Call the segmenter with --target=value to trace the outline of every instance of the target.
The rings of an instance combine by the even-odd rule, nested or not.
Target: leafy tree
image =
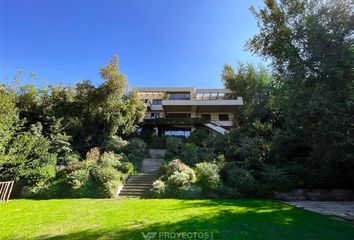
[[[354,181],[354,104],[354,67],[353,7],[352,1],[346,0],[306,1],[302,0],[294,1],[284,1],[266,0],[264,9],[251,9],[258,21],[260,33],[256,35],[247,43],[247,47],[253,52],[271,60],[279,89],[275,98],[275,103],[284,117],[284,122],[276,137],[273,148],[273,158],[285,165],[296,163],[302,167],[293,167],[292,176],[302,176],[302,169],[308,169],[307,174],[302,179],[302,186],[313,187],[350,187]]]
[[[16,108],[15,101],[15,94],[12,92],[7,90],[3,87],[0,86],[0,117],[1,115],[0,122],[0,155],[4,154],[6,150],[8,144],[15,132],[15,125],[19,122],[19,118],[18,109]]]

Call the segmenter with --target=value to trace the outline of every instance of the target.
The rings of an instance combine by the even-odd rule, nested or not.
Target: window
[[[152,104],[155,105],[162,105],[162,100],[160,99],[153,99],[153,100]]]
[[[167,93],[167,96],[168,100],[190,100],[190,93],[188,92],[169,92],[171,93]]]
[[[219,120],[222,121],[229,121],[229,115],[227,114],[219,114]]]
[[[211,120],[211,114],[201,114],[201,118],[208,120]]]

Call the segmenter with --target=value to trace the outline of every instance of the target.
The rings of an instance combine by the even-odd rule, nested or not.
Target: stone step
[[[151,191],[148,189],[125,189],[124,191],[124,188],[121,192],[121,194],[128,193],[146,193]]]
[[[151,185],[147,186],[134,186],[136,185],[132,186],[127,185],[122,189],[150,189],[151,187]]]

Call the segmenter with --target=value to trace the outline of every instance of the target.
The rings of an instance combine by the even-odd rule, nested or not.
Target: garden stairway
[[[131,197],[149,197],[152,184],[159,176],[159,169],[163,161],[165,154],[166,150],[158,149],[150,149],[148,158],[143,159],[140,173],[130,176],[120,192],[119,191],[118,196]]]

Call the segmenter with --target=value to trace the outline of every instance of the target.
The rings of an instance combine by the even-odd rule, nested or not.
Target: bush
[[[166,186],[164,182],[160,180],[155,180],[157,181],[154,181],[152,186],[152,190],[151,190],[154,197],[160,198],[164,196],[165,194],[165,192]]]
[[[55,174],[56,154],[50,153],[50,141],[39,133],[33,134],[28,132],[18,134],[11,144],[7,157],[1,157],[0,162],[0,169],[4,169],[0,173],[0,180],[7,180],[10,176],[12,180],[19,181],[32,187],[38,184],[43,183],[52,178]]]
[[[245,169],[241,168],[237,166],[233,163],[229,163],[224,166],[223,173],[224,181],[227,186],[232,188],[236,191],[234,192],[239,192],[244,195],[250,196],[255,194],[257,189],[257,182],[249,171]]]
[[[188,165],[192,166],[199,162],[199,158],[198,149],[199,149],[195,144],[191,143],[186,143],[180,154],[180,157],[182,161]]]
[[[54,178],[56,174],[55,166],[47,164],[36,168],[27,170],[25,176],[26,180],[28,185],[33,186],[41,185],[50,180]]]
[[[222,186],[222,182],[219,175],[219,167],[217,164],[202,162],[204,163],[198,163],[196,166],[195,171],[197,179],[197,184],[202,188],[204,195],[208,196],[212,196],[213,194],[217,194],[220,190]]]
[[[123,154],[115,154],[115,153],[111,151],[112,152],[104,152],[101,156],[98,162],[101,165],[107,167],[113,167],[117,168],[122,165],[121,161],[125,160],[125,155]]]
[[[118,170],[127,175],[130,175],[134,173],[135,172],[134,165],[130,162],[121,162],[121,165],[117,167],[117,171]]]
[[[165,149],[166,147],[166,137],[161,137],[153,136],[150,141],[150,148],[155,149]]]
[[[167,178],[171,176],[176,172],[183,172],[187,174],[191,180],[191,181],[195,181],[196,177],[194,172],[193,169],[192,169],[185,164],[180,161],[179,159],[174,159],[176,160],[173,160],[167,165],[166,170],[166,176]]]
[[[88,180],[89,182],[89,173],[88,169],[81,169],[72,172],[66,176],[66,181],[69,186],[73,189],[78,189],[87,183]]]
[[[95,147],[93,148],[91,148],[86,154],[86,160],[94,162],[97,162],[98,161],[100,157],[100,153],[99,148]]]
[[[131,139],[130,139],[128,144],[124,147],[122,148],[123,154],[124,152],[130,162],[132,162],[136,168],[140,168],[142,161],[146,155],[148,151],[147,145],[143,140],[135,138]]]
[[[169,154],[175,156],[179,156],[182,150],[184,145],[183,138],[174,136],[168,136],[166,139],[166,149]]]
[[[285,170],[274,165],[265,165],[262,172],[261,173],[263,183],[265,188],[264,190],[270,193],[276,190],[286,190],[289,186],[290,183],[289,178]]]
[[[191,179],[189,174],[185,172],[180,172],[176,171],[168,178],[166,183],[171,186],[173,186],[177,188],[186,187],[190,185],[190,184],[194,182],[194,179]]]
[[[202,188],[200,186],[192,185],[190,186],[181,188],[180,191],[180,197],[186,199],[198,199],[202,198]]]
[[[117,153],[121,152],[124,147],[128,145],[128,141],[122,139],[121,137],[117,136],[113,136],[108,139],[105,140],[102,144],[102,149],[107,152],[111,152],[110,151]]]
[[[187,139],[188,142],[191,143],[192,143],[200,147],[206,147],[211,143],[210,139],[214,138],[205,130],[201,128],[199,128],[191,133]]]
[[[99,190],[98,192],[98,196],[107,197],[111,197],[109,198],[115,197],[117,190],[118,186],[122,184],[123,177],[117,170],[112,167],[107,167],[95,166],[90,169],[90,176],[92,180],[93,184],[97,186]]]

